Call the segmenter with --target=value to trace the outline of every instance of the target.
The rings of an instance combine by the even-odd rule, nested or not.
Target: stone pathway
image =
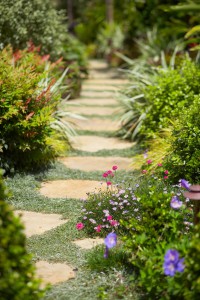
[[[98,132],[103,131],[114,131],[119,128],[119,124],[114,118],[117,113],[117,102],[116,98],[117,90],[123,88],[128,82],[120,78],[115,70],[108,70],[105,62],[97,61],[90,61],[90,77],[83,82],[82,92],[79,98],[65,102],[61,104],[62,109],[68,111],[80,114],[87,117],[85,119],[77,120],[77,129],[82,130],[94,131],[97,135],[83,135],[77,136],[71,140],[72,145],[75,150],[90,152],[94,154],[100,150],[125,149],[130,148],[133,144],[116,138],[97,136]],[[41,186],[40,193],[46,197],[56,198],[75,198],[78,202],[82,198],[86,198],[88,192],[96,192],[100,187],[106,188],[106,184],[91,180],[77,180],[70,179],[66,180],[56,180],[43,182]],[[99,170],[103,171],[114,165],[118,165],[120,169],[129,170],[132,159],[121,157],[107,157],[89,156],[69,157],[60,158],[59,161],[69,168],[78,170],[89,171]],[[60,215],[25,212],[18,211],[17,214],[22,214],[22,220],[25,225],[27,237],[37,234],[42,234],[49,230],[65,223],[69,220],[62,220]],[[38,261],[36,264],[38,276],[42,278],[44,283],[56,284],[76,277],[72,266],[62,263],[53,264],[46,261]],[[72,241],[75,245],[84,249],[90,249],[96,245],[103,243],[103,239],[89,239],[91,238]]]

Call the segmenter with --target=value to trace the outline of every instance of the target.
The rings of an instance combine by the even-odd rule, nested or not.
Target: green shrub
[[[35,278],[35,269],[31,262],[31,256],[27,252],[25,246],[25,236],[23,232],[24,229],[20,222],[19,218],[15,217],[10,207],[6,202],[5,199],[7,196],[7,191],[5,186],[2,180],[2,173],[0,176],[0,239],[1,242],[0,245],[0,275],[0,299],[2,300],[6,299],[21,300],[21,299],[34,300],[41,299],[44,295],[44,291],[40,287],[40,281]]]
[[[188,60],[184,60],[176,69],[158,69],[158,76],[154,75],[150,77],[150,82],[141,76],[141,79],[145,84],[139,86],[139,94],[137,94],[137,90],[135,86],[129,88],[127,99],[129,106],[126,113],[129,117],[125,123],[125,129],[129,134],[126,136],[130,136],[134,139],[145,139],[154,137],[156,133],[167,127],[181,114],[183,110],[188,108],[194,100],[194,96],[200,94],[200,88],[199,84],[200,76],[200,70],[198,65]],[[131,93],[132,91],[134,95],[130,97]]]
[[[54,120],[51,114],[55,111],[59,96],[56,92],[55,85],[55,79],[45,71],[45,64],[40,57],[32,52],[22,51],[13,55],[11,48],[6,48],[0,54],[0,75],[1,79],[0,86],[0,139],[2,147],[1,151],[1,165],[5,168],[9,165],[28,168],[47,164],[55,155],[54,150],[48,143],[48,139],[53,132],[51,124]]]
[[[54,58],[60,57],[63,51],[62,44],[65,38],[67,29],[67,25],[62,24],[64,20],[64,14],[61,12],[57,12],[52,6],[50,0],[34,0],[30,1],[22,0],[17,0],[13,2],[12,0],[0,0],[0,11],[5,12],[1,15],[0,24],[0,31],[1,33],[0,37],[1,49],[2,49],[9,44],[13,46],[14,49],[21,49],[26,48],[28,41],[32,40],[34,44],[38,46],[41,45],[42,53],[50,54]]]
[[[171,154],[166,157],[165,162],[166,166],[171,172],[171,179],[175,182],[181,178],[186,178],[190,182],[198,183],[200,180],[200,151],[199,147],[200,143],[200,120],[199,116],[200,106],[200,96],[196,96],[190,106],[186,109],[182,110],[178,120],[175,124],[172,134],[172,142],[170,152]]]
[[[187,203],[184,198],[181,198],[181,191],[178,186],[173,188],[169,186],[164,187],[162,182],[155,178],[147,176],[142,179],[140,183],[140,187],[134,192],[138,200],[138,216],[127,221],[121,220],[122,225],[127,227],[128,230],[126,236],[122,237],[125,243],[125,248],[131,256],[130,262],[131,262],[137,275],[136,280],[137,284],[149,299],[184,299],[184,288],[187,283],[185,272],[177,272],[170,276],[166,276],[163,269],[164,259],[167,250],[174,249],[179,252],[181,258],[186,259],[189,247],[189,241],[191,238],[193,230],[191,221],[192,219],[192,214],[190,210],[190,203]],[[179,195],[179,198],[183,201],[179,209],[170,208],[171,200],[175,195]]]

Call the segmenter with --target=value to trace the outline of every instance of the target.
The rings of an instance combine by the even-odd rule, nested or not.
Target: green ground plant
[[[30,254],[27,252],[25,244],[26,239],[23,231],[24,229],[18,217],[14,216],[13,212],[10,206],[6,201],[8,194],[7,188],[3,182],[2,177],[2,172],[1,170],[0,179],[0,224],[1,222],[0,231],[0,238],[1,242],[0,249],[1,253],[0,260],[0,271],[1,275],[0,280],[0,300],[7,299],[19,300],[21,299],[34,300],[41,299],[44,295],[45,289],[40,288],[40,282],[35,276],[35,269],[32,264]]]

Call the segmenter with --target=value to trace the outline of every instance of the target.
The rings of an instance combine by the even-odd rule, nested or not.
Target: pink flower
[[[115,220],[111,220],[110,222],[111,226],[118,226],[120,224]]]
[[[77,222],[76,227],[78,230],[82,230],[84,228],[84,224],[82,223],[78,223]]]
[[[164,176],[164,179],[168,179],[168,176]]]
[[[157,165],[158,167],[162,167],[162,163],[158,163]]]
[[[107,172],[108,175],[112,174],[112,172],[113,171],[109,170]]]
[[[102,226],[100,225],[99,225],[93,229],[97,230],[95,231],[97,232],[101,232],[101,230]]]
[[[147,170],[142,170],[142,173],[145,174],[147,173]]]
[[[147,164],[151,164],[152,162],[152,160],[150,158],[148,161],[147,159]]]
[[[108,215],[107,218],[108,221],[112,220],[112,216],[110,215]]]
[[[166,170],[165,169],[164,174],[168,175],[170,173],[168,172],[170,171]]]
[[[113,184],[109,181],[106,182],[107,186],[111,185]]]
[[[103,174],[102,176],[105,178],[108,177],[108,173],[106,172],[104,173]]]
[[[113,171],[114,169],[114,171],[118,169],[118,166],[114,165],[112,168]]]

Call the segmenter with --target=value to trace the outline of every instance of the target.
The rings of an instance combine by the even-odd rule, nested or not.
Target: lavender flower
[[[108,234],[104,240],[104,242],[107,248],[109,249],[114,247],[115,245],[116,247],[117,241],[117,237],[116,233],[112,232]]]
[[[186,189],[189,190],[190,185],[189,182],[184,179],[181,179],[180,182],[181,186]]]
[[[164,274],[168,276],[174,276],[176,272],[183,272],[184,270],[184,258],[180,259],[179,258],[179,253],[178,251],[173,249],[169,249],[166,253],[164,258],[164,262],[163,266],[164,270]]]
[[[170,205],[173,209],[179,209],[182,205],[182,200],[181,202],[178,196],[173,196],[171,200]]]

